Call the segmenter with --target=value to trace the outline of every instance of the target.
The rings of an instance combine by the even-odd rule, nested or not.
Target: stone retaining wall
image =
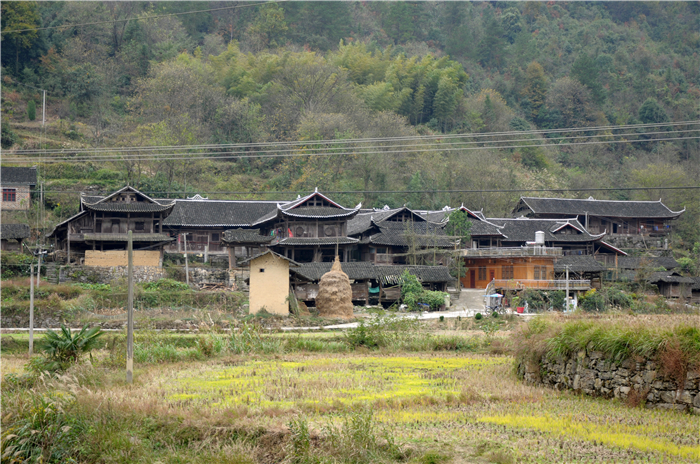
[[[694,371],[688,372],[682,386],[674,379],[664,374],[657,364],[650,360],[626,360],[618,364],[607,359],[602,352],[587,350],[583,350],[567,358],[551,360],[543,356],[539,365],[520,360],[518,367],[518,375],[527,383],[551,387],[559,390],[568,389],[594,396],[644,401],[647,408],[686,410],[700,415],[700,372]]]
[[[82,266],[71,265],[69,266],[61,266],[59,272],[59,283],[75,282],[76,283],[96,283],[113,284],[125,283],[127,278],[128,270],[128,266],[101,267]],[[152,266],[134,266],[134,279],[135,283],[151,282],[159,280],[166,277],[165,273],[162,267]]]

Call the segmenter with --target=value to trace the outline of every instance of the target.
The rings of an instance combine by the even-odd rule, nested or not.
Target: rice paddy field
[[[20,426],[11,418],[29,411],[46,419],[32,426],[45,431],[51,428],[50,414],[65,414],[55,430],[83,428],[84,452],[65,462],[271,462],[562,463],[700,462],[700,419],[690,414],[631,407],[621,402],[584,397],[523,384],[514,375],[512,357],[469,353],[416,353],[357,350],[350,353],[291,353],[226,355],[203,361],[165,363],[137,366],[134,385],[126,385],[119,370],[85,364],[30,391],[3,388],[3,440]],[[3,355],[2,373],[19,372],[26,359],[19,355]],[[2,462],[19,462],[5,456]]]

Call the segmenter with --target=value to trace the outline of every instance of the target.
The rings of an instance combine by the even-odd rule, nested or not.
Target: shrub
[[[99,342],[99,338],[103,333],[98,326],[89,330],[87,324],[78,332],[74,335],[61,323],[61,331],[57,333],[51,330],[47,331],[42,344],[42,348],[46,356],[47,362],[45,366],[48,371],[64,370],[72,364],[79,362],[81,356],[85,353],[89,353],[92,349],[97,348]]]
[[[408,307],[410,311],[420,311],[424,305],[432,310],[436,309],[445,304],[446,292],[424,290],[421,284],[417,277],[405,270],[401,276],[402,281],[401,290],[403,301]]]
[[[28,119],[33,122],[36,118],[36,104],[33,99],[28,102],[27,109],[27,113]]]
[[[176,281],[172,279],[161,279],[157,281],[145,283],[143,286],[144,289],[148,291],[169,290],[171,291],[176,290],[188,290],[190,289],[186,283]]]
[[[481,313],[476,313],[475,318],[475,320],[481,320],[483,317]]]

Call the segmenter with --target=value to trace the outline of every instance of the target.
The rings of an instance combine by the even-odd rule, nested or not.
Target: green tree
[[[585,86],[589,88],[594,99],[598,103],[602,103],[605,99],[605,92],[599,80],[599,71],[597,62],[588,55],[584,53],[577,58],[572,67],[571,74],[572,77]]]
[[[24,54],[38,43],[39,39],[38,31],[34,30],[25,30],[39,27],[41,25],[38,10],[37,2],[27,2],[13,1],[11,2],[2,2],[1,6],[2,42],[3,53],[2,54],[2,63],[4,67],[9,64],[8,58],[14,56],[14,61],[15,74],[18,75],[20,67],[20,56]],[[22,61],[27,61],[24,56]],[[22,30],[21,32],[11,32]]]
[[[641,122],[645,124],[656,123],[661,123],[668,122],[669,120],[667,113],[657,100],[652,98],[648,98],[639,109],[638,113],[638,117]]]
[[[27,109],[27,113],[28,119],[33,122],[36,118],[36,104],[33,99],[28,102]]]
[[[462,92],[451,78],[444,76],[439,79],[438,88],[433,101],[433,115],[440,123],[445,132],[448,128],[448,122],[452,119],[458,104],[459,100],[462,96]]]
[[[285,33],[288,29],[284,14],[284,10],[275,3],[266,3],[261,6],[257,17],[253,23],[249,26],[247,32],[251,40],[254,41],[253,48],[257,51],[261,50],[269,46],[276,47],[280,45]]]
[[[384,16],[383,27],[388,36],[393,40],[395,44],[408,42],[414,38],[414,18],[416,6],[412,3],[403,1],[389,2],[387,10]]]
[[[501,25],[488,9],[488,14],[484,34],[477,47],[477,56],[478,60],[483,66],[488,67],[500,68],[505,62],[505,50],[506,44],[504,38],[504,32]]]
[[[501,23],[507,39],[510,44],[513,44],[517,35],[521,32],[521,16],[519,8],[512,7],[505,10],[501,17]]]
[[[537,120],[544,105],[546,100],[547,88],[547,84],[543,67],[538,63],[534,61],[528,67],[526,71],[526,84],[523,89],[522,94],[526,101],[526,105],[529,110],[529,114],[532,120]]]

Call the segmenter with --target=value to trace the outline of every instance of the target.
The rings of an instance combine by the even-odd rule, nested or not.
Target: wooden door
[[[473,268],[471,271],[470,269],[470,284],[469,288],[476,288],[476,272]]]
[[[489,273],[489,281],[493,281],[495,278],[495,270],[490,270]]]

